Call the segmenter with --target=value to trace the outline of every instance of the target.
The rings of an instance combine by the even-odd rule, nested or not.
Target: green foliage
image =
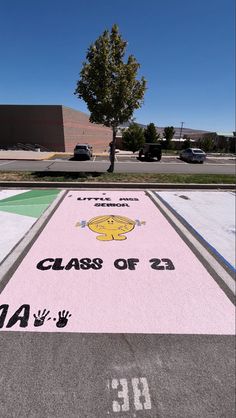
[[[163,136],[167,141],[170,140],[168,141],[172,140],[172,137],[173,139],[175,133],[174,128],[173,126],[169,126],[164,128],[164,132]]]
[[[141,80],[136,80],[137,72],[140,66],[133,55],[129,56],[126,63],[123,61],[127,44],[122,38],[117,25],[113,25],[110,33],[107,29],[89,48],[86,57],[87,61],[83,65],[75,92],[76,95],[87,103],[88,108],[91,113],[90,118],[91,122],[98,123],[116,129],[118,125],[130,120],[135,109],[141,107],[146,86],[146,81],[142,76]]]
[[[210,132],[203,135],[199,142],[199,146],[206,152],[214,151],[216,148],[216,142],[217,134],[212,132],[212,133]]]
[[[86,59],[82,68],[75,92],[77,96],[85,101],[90,112],[90,121],[96,123],[111,127],[113,131],[113,138],[110,157],[111,164],[108,170],[110,172],[114,172],[115,148],[117,127],[121,124],[128,121],[132,117],[134,110],[140,108],[143,101],[144,94],[146,89],[146,80],[142,77],[140,81],[136,79],[137,73],[140,66],[133,55],[128,56],[127,62],[124,62],[124,58],[127,42],[122,39],[117,25],[113,25],[111,32],[105,30],[101,36],[90,46],[87,52]]]
[[[172,148],[172,144],[171,141],[174,136],[175,133],[174,128],[173,126],[167,126],[169,127],[165,127],[164,130],[163,136],[166,140],[163,144],[165,149],[170,149]]]
[[[102,182],[110,181],[131,183],[129,182],[146,183],[152,182],[157,183],[195,183],[210,184],[208,183],[217,184],[231,184],[235,185],[235,175],[215,174],[168,174],[146,173],[116,173],[112,174],[93,172],[69,172],[65,173],[59,172],[5,172],[1,171],[0,174],[0,181],[27,181],[40,182],[44,181],[48,182],[69,181],[77,182],[79,184],[82,182]]]
[[[186,138],[184,142],[183,142],[181,147],[183,148],[181,149],[186,149],[191,147],[191,143],[189,138]]]
[[[144,131],[145,142],[150,143],[156,143],[160,137],[160,135],[158,134],[155,126],[154,123],[149,123]]]
[[[145,141],[144,133],[142,128],[137,125],[136,123],[132,123],[127,130],[123,131],[122,136],[122,138],[124,149],[134,152],[138,150],[144,145]]]
[[[228,144],[227,148],[227,152],[236,153],[236,137],[235,137],[231,139]]]

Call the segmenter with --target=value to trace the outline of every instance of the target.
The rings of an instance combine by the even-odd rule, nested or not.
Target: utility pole
[[[184,123],[185,122],[181,122],[180,134],[179,141],[181,140],[183,127]]]

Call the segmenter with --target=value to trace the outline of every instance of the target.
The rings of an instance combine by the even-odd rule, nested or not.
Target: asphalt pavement
[[[106,172],[110,164],[109,160],[109,156],[106,152],[94,155],[90,161],[75,161],[71,154],[61,153],[33,152],[25,151],[0,151],[0,171],[31,171],[36,172],[40,171],[51,172],[65,172]],[[235,174],[236,170],[235,161],[235,155],[208,155],[205,164],[193,164],[182,161],[176,156],[166,155],[164,153],[160,162],[154,161],[147,162],[139,160],[137,153],[119,150],[115,156],[115,172],[120,173],[165,173],[188,174]]]
[[[0,411],[1,417],[8,418],[16,417],[45,418],[103,418],[107,417],[130,418],[185,418],[235,417],[234,387],[234,336],[228,336],[112,334],[78,334],[18,333],[4,332],[1,336],[1,377],[0,386],[1,390]]]
[[[120,157],[115,163],[115,167],[114,172],[121,173],[165,173],[188,174],[235,174],[236,167],[234,159],[221,159],[220,162],[211,159],[203,164],[194,164],[183,162],[176,158],[164,158],[159,162],[155,161],[147,162],[140,161],[136,158],[126,157]],[[96,159],[89,161],[57,160],[34,161],[12,160],[13,161],[0,160],[0,171],[27,171],[40,172],[38,171],[53,172],[106,172],[110,164],[108,159],[104,157],[97,157]]]

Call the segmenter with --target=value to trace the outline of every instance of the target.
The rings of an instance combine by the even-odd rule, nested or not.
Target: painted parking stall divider
[[[116,191],[73,191],[68,193],[12,277],[0,296],[0,330],[8,331],[115,333],[221,334],[234,334],[234,307],[206,270],[146,194],[142,192]]]

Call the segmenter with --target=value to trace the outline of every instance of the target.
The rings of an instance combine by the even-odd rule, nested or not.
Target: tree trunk
[[[110,166],[107,171],[113,173],[114,171],[115,154],[116,144],[116,139],[117,127],[113,127],[113,139],[111,143],[110,144]]]

